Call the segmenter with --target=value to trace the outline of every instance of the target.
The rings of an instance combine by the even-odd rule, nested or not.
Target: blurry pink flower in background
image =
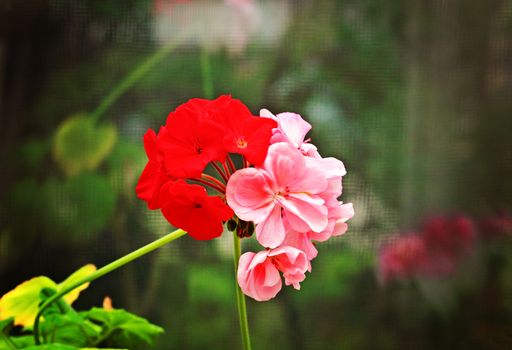
[[[231,10],[234,18],[233,25],[235,30],[231,31],[231,40],[237,45],[229,47],[232,54],[240,54],[248,44],[250,35],[256,31],[261,24],[261,14],[255,0],[224,0],[226,7]]]
[[[477,234],[474,223],[467,217],[460,215],[451,217],[432,217],[426,221],[420,233],[400,236],[391,243],[383,245],[380,249],[378,272],[379,279],[383,284],[396,279],[400,280],[417,277],[440,277],[449,275],[454,273],[462,260],[474,252],[477,240]]]
[[[157,14],[171,14],[174,7],[176,5],[189,2],[193,1],[191,0],[154,0],[153,3],[153,11]]]
[[[189,35],[186,39],[191,43],[196,43],[210,52],[222,48],[226,48],[230,54],[237,55],[243,52],[248,44],[250,37],[261,28],[261,9],[256,0],[233,0],[215,1],[193,0],[154,0],[153,6],[155,15],[155,35],[159,41],[165,41],[174,40],[177,33],[185,32]]]
[[[419,236],[414,234],[410,234],[396,237],[393,241],[382,246],[379,251],[378,256],[378,278],[380,282],[385,284],[393,280],[403,280],[413,277],[422,272],[425,266],[427,258],[427,253],[424,240]]]
[[[440,276],[454,273],[462,259],[470,255],[474,251],[477,240],[477,233],[473,221],[464,216],[460,215],[451,217],[433,217],[426,221],[423,228],[422,233],[427,247],[428,261],[425,271],[432,276]]]
[[[477,236],[475,227],[472,221],[467,217],[459,215],[452,217],[431,217],[424,225],[422,232],[428,248],[429,252],[453,256],[454,258],[462,256],[471,252],[475,245]]]
[[[512,237],[512,216],[503,212],[497,215],[488,216],[479,220],[478,225],[482,238],[489,239],[496,239],[508,237]]]

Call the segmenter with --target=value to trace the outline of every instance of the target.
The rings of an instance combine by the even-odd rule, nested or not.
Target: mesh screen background
[[[342,201],[353,202],[356,212],[345,235],[318,244],[319,255],[299,292],[287,286],[274,300],[263,304],[247,300],[254,349],[346,349],[447,348],[504,349],[512,344],[512,283],[511,262],[503,258],[497,264],[499,286],[493,289],[492,275],[481,253],[470,255],[455,275],[474,281],[470,286],[449,285],[450,276],[383,286],[378,280],[378,247],[396,240],[397,234],[421,232],[422,223],[435,216],[465,215],[475,222],[497,216],[510,218],[511,176],[512,8],[511,1],[333,1],[201,1],[117,1],[7,1],[0,3],[0,137],[2,164],[0,168],[0,291],[1,295],[33,276],[46,275],[58,281],[89,261],[99,266],[164,234],[172,229],[158,211],[148,211],[133,190],[146,161],[141,140],[148,127],[157,130],[171,110],[191,98],[206,96],[204,59],[209,66],[214,96],[230,94],[246,103],[256,115],[261,108],[299,113],[314,126],[309,136],[323,155],[341,158],[347,167]],[[233,278],[230,233],[219,239],[202,243],[186,237],[94,283],[75,304],[78,310],[101,305],[104,296],[110,296],[115,306],[138,313],[167,329],[156,349],[236,349],[240,345]],[[58,126],[71,116],[92,114],[105,96],[148,57],[171,44],[175,48],[131,86],[102,115],[98,122],[116,126],[117,138],[113,153],[94,169],[78,177],[67,176],[53,156],[52,145]],[[510,243],[497,245],[503,256],[510,255]],[[244,242],[243,250],[257,249],[254,242]],[[477,251],[488,249],[481,237]]]

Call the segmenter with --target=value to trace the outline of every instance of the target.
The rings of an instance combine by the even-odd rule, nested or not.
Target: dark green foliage
[[[126,347],[130,349],[144,349],[148,346],[153,346],[158,336],[164,332],[162,328],[148,322],[147,320],[121,309],[109,310],[98,308],[92,308],[91,310],[80,314],[83,318],[101,326],[102,330],[99,338],[98,345],[110,347]]]
[[[43,320],[40,328],[43,344],[35,347],[33,335],[26,331],[21,335],[8,336],[12,326],[13,318],[0,322],[0,331],[3,335],[0,339],[0,350],[10,350],[13,345],[17,348],[28,349],[40,349],[59,350],[104,348],[113,349],[145,349],[149,346],[153,346],[158,336],[164,332],[162,328],[150,323],[145,319],[120,309],[107,310],[98,308],[93,308],[88,311],[78,313],[69,306],[65,309],[59,307],[57,302],[45,311]],[[50,292],[43,300],[52,294]]]
[[[80,315],[75,312],[69,312],[65,314],[61,314],[57,313],[45,316],[45,320],[41,325],[41,332],[46,342],[53,343],[60,343],[80,347],[89,346],[95,344],[100,335],[101,327],[98,326],[87,320],[84,320]]]

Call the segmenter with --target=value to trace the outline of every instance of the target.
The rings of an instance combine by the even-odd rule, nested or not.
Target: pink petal
[[[306,170],[304,158],[300,152],[287,143],[280,142],[270,146],[268,150],[267,157],[264,163],[263,167],[269,174],[273,180],[274,184],[273,188],[274,192],[280,191],[285,189],[287,185],[295,182],[302,177],[305,170]]]
[[[276,249],[271,250],[268,254],[273,260],[278,270],[282,272],[285,279],[285,285],[293,285],[295,289],[300,289],[299,283],[305,279],[305,273],[309,268],[310,265],[305,253],[293,247],[287,246],[282,246]]]
[[[251,221],[259,223],[265,220],[273,209],[274,205],[272,200],[273,194],[268,183],[267,179],[263,170],[252,168],[247,168],[236,171],[229,179],[226,190],[226,199],[228,204],[242,220]]]
[[[308,233],[297,232],[292,230],[293,231],[288,231],[285,239],[282,246],[290,246],[296,248],[301,251],[305,253],[308,260],[312,260],[317,257],[318,252],[315,246],[312,242]]]
[[[311,231],[309,235],[311,239],[317,241],[322,242],[326,241],[330,238],[332,237],[334,229],[335,229],[336,225],[336,219],[329,218],[327,227],[322,231],[320,232],[315,232]]]
[[[278,127],[281,132],[285,135],[290,143],[296,148],[300,147],[304,141],[305,136],[309,131],[312,128],[310,124],[304,120],[302,118],[299,114],[287,112],[277,114]]]
[[[277,117],[272,113],[269,110],[265,109],[261,109],[260,112],[260,117],[268,118],[272,119],[276,121],[278,121]]]
[[[244,293],[258,301],[265,301],[275,297],[282,287],[282,282],[277,269],[269,259],[267,251],[263,251],[256,254],[251,252],[246,253],[241,256],[239,261],[237,273],[237,280],[240,287]]]
[[[348,203],[342,204],[344,203],[340,202],[340,207],[342,210],[342,214],[341,214],[343,218],[346,218],[345,221],[352,218],[354,216],[355,212],[352,203]]]
[[[325,175],[323,171],[319,168],[309,167],[305,167],[303,172],[302,172],[301,176],[295,176],[292,180],[288,182],[288,187],[290,192],[306,192],[312,194],[319,194],[327,188],[328,183]]]
[[[353,217],[354,213],[353,207],[351,203],[344,204],[334,199],[332,199],[326,204],[329,211],[328,218],[329,216],[329,223],[327,227],[324,231],[318,233],[316,232],[311,232],[311,238],[318,241],[325,241],[331,237],[338,236],[344,234],[348,228],[346,221]]]
[[[296,217],[297,217],[307,224],[310,230],[319,232],[325,229],[328,223],[327,215],[328,211],[324,205],[318,204],[317,199],[307,195],[301,194],[290,194],[286,199],[278,201],[282,206],[285,214],[288,218],[288,213],[295,215],[290,223],[293,229],[299,230],[302,227],[294,227]]]
[[[265,247],[274,248],[281,244],[285,237],[285,231],[283,221],[281,214],[281,208],[278,206],[274,206],[269,216],[263,221],[257,225],[255,230],[257,239],[260,244]]]
[[[266,261],[264,265],[265,276],[262,285],[266,287],[272,287],[278,284],[281,280],[281,278],[276,268],[270,261]]]
[[[337,216],[335,226],[332,233],[332,236],[338,236],[343,234],[347,231],[348,227],[346,223],[347,220],[351,219],[354,215],[354,209],[352,203],[341,204],[343,203],[341,201],[340,203],[338,217]]]
[[[341,177],[346,175],[346,170],[344,164],[339,160],[335,158],[331,157],[324,158],[306,157],[306,165],[317,168],[322,169],[324,173],[327,178]]]
[[[231,196],[234,196],[234,198],[239,205],[246,207],[259,207],[263,203],[271,201],[273,196],[273,193],[262,170],[253,168],[245,168],[247,169],[242,169],[234,173],[230,178],[227,185]]]
[[[316,146],[310,143],[303,143],[300,148],[300,152],[301,151],[303,155],[314,158],[321,158],[320,154],[319,154]]]

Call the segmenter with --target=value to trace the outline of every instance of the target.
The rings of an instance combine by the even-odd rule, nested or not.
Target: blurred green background
[[[470,258],[473,269],[458,268],[450,277],[413,279],[383,286],[378,280],[377,253],[380,245],[402,232],[416,232],[431,215],[465,214],[477,223],[498,216],[508,222],[512,207],[512,0],[440,0],[302,0],[189,0],[0,0],[0,296],[34,275],[47,275],[58,282],[87,262],[100,266],[172,230],[159,212],[150,212],[135,195],[135,185],[146,161],[141,138],[149,126],[157,130],[171,110],[190,98],[229,93],[245,102],[256,115],[261,108],[299,113],[314,126],[310,136],[323,155],[343,159],[349,173],[344,179],[343,201],[354,203],[356,214],[346,235],[318,245],[319,255],[300,292],[287,287],[270,303],[247,302],[254,349],[508,349],[512,344],[512,232],[507,225],[498,239],[487,241],[485,228]],[[222,238],[204,243],[184,238],[96,282],[76,302],[77,309],[100,306],[105,295],[111,296],[114,306],[139,314],[166,329],[156,349],[236,349],[240,347],[231,252],[231,235],[225,234]],[[160,59],[141,72],[141,64],[156,53]],[[120,88],[119,83],[139,69],[135,79]],[[113,90],[121,92],[105,102]]]

